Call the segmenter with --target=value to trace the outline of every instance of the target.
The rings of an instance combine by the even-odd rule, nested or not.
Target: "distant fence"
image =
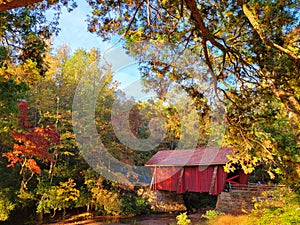
[[[274,190],[280,187],[282,187],[285,185],[272,185],[262,184],[251,183],[247,184],[229,184],[229,191],[232,192],[236,192],[247,191],[254,192],[269,191]]]

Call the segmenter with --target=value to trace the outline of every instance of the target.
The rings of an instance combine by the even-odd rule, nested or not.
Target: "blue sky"
[[[103,42],[100,37],[95,34],[88,32],[86,18],[87,20],[87,14],[91,13],[91,9],[85,0],[77,0],[78,7],[74,9],[70,14],[64,8],[60,20],[60,25],[61,30],[58,36],[53,38],[52,42],[54,50],[60,46],[64,44],[68,44],[74,52],[77,48],[83,48],[89,50],[94,47],[100,50],[101,54],[102,53],[111,46],[111,43]],[[113,77],[121,83],[121,88],[125,88],[126,86],[139,79],[139,74],[136,68],[136,65],[129,65],[124,68],[119,70]],[[116,55],[114,60],[118,60],[119,55]],[[123,58],[125,54],[121,54]],[[49,12],[49,18],[51,15]]]
[[[84,48],[88,50],[94,47],[99,48],[102,52],[111,45],[107,43],[102,42],[101,38],[95,35],[88,32],[87,27],[87,22],[85,21],[87,18],[87,14],[92,11],[85,0],[77,0],[78,7],[73,10],[69,14],[64,8],[60,20],[60,25],[61,30],[58,36],[54,38],[53,42],[54,48],[58,47],[63,44],[69,44],[73,51],[79,48]]]

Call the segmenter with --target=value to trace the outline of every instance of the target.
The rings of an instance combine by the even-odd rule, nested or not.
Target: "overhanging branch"
[[[0,0],[0,12],[1,12],[15,8],[26,6],[34,4],[38,2],[40,2],[43,0]]]
[[[227,48],[217,41],[215,39],[212,35],[208,30],[205,25],[203,18],[197,7],[197,4],[195,0],[185,0],[187,7],[190,10],[193,17],[199,26],[200,29],[203,36],[203,39],[208,40],[214,46],[221,50],[224,54],[227,53]]]
[[[261,28],[261,26],[253,14],[250,10],[247,5],[243,0],[239,0],[239,3],[241,6],[245,15],[248,19],[251,24],[260,37],[263,42],[268,46],[274,48],[283,53],[287,55],[294,60],[294,61],[299,62],[300,58],[287,49],[269,40],[266,35]]]

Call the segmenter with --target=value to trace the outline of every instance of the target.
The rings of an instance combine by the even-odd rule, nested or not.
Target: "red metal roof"
[[[198,149],[178,150],[166,150],[157,152],[144,166],[189,166],[198,165],[196,166],[205,165],[221,165],[226,164],[229,160],[226,155],[232,155],[232,150],[228,148],[196,148]]]

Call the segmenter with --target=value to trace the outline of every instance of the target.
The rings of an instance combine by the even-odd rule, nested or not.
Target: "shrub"
[[[300,215],[299,196],[298,196],[290,190],[286,189],[287,188],[282,188],[271,192],[265,193],[265,199],[255,203],[255,208],[252,212],[252,214],[255,218],[255,224],[261,225],[265,224],[276,225],[300,224]]]
[[[206,213],[202,215],[202,219],[203,218],[210,220],[214,220],[220,215],[225,215],[225,214],[219,211],[213,210],[209,210],[207,211],[206,212]]]
[[[38,203],[37,210],[37,212],[43,213],[50,213],[52,209],[53,211],[53,218],[58,210],[63,210],[63,215],[67,214],[66,213],[66,209],[71,208],[74,206],[80,195],[80,191],[75,188],[76,184],[73,179],[70,179],[66,182],[61,182],[60,181],[59,186],[51,186],[46,189],[41,199]]]
[[[0,221],[6,221],[9,217],[11,211],[14,210],[15,206],[15,205],[8,196],[9,190],[7,189],[3,189],[5,190],[0,191]]]
[[[125,215],[137,215],[141,214],[146,213],[148,212],[149,204],[148,202],[140,197],[136,196],[135,193],[126,193],[122,196],[123,210],[122,214]]]
[[[96,207],[96,211],[102,214],[111,215],[121,215],[123,211],[122,208],[122,201],[118,193],[102,188],[97,188],[97,187],[92,189],[92,199],[93,203]]]
[[[176,217],[177,223],[177,225],[188,225],[192,222],[190,221],[192,220],[188,219],[187,214],[187,212],[183,213],[182,213]]]

